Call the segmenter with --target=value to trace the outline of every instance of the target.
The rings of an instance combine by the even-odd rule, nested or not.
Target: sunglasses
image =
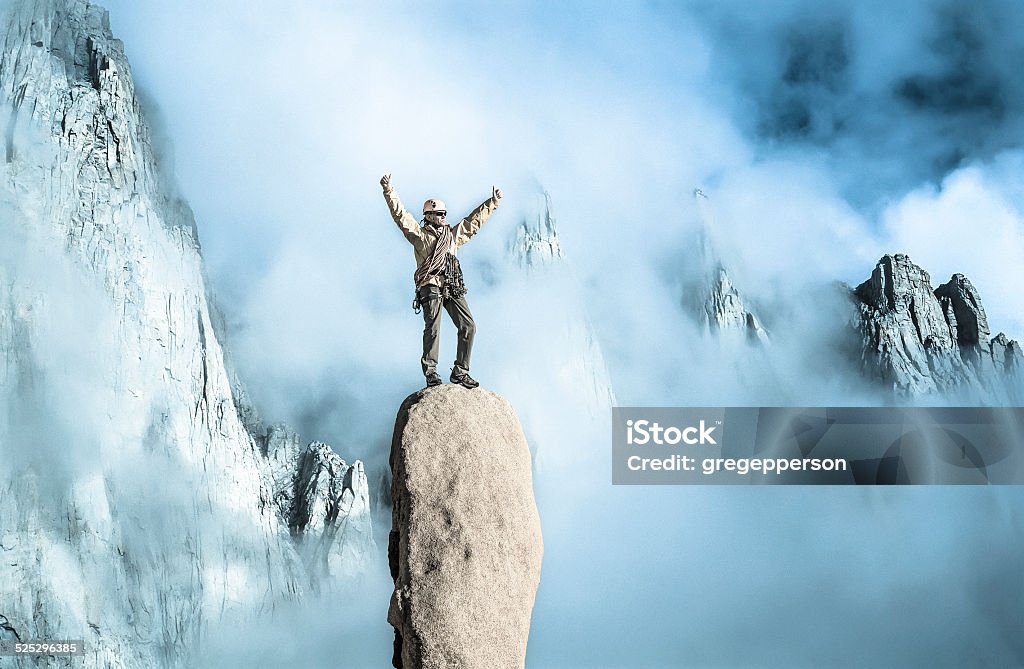
[[[432,214],[438,217],[446,217],[447,212],[445,211],[433,211],[427,213],[429,214],[427,215]]]

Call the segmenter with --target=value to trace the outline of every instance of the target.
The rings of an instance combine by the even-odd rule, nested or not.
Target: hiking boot
[[[435,372],[432,372],[426,375],[426,381],[427,387],[431,387],[441,385],[443,381],[441,377]]]
[[[453,370],[450,377],[450,382],[461,385],[469,389],[477,388],[480,384],[469,375],[468,372],[460,372]]]

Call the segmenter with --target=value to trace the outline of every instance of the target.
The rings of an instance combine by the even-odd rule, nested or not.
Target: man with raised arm
[[[414,276],[416,295],[414,305],[418,311],[422,307],[424,319],[422,369],[428,386],[440,385],[442,381],[436,370],[439,348],[440,312],[443,305],[458,330],[457,356],[449,381],[474,389],[480,385],[469,374],[470,357],[476,329],[473,318],[465,298],[466,290],[456,251],[472,237],[497,207],[502,195],[500,188],[492,187],[492,196],[480,205],[453,227],[447,224],[447,212],[443,201],[435,198],[429,199],[423,205],[423,220],[419,222],[406,210],[391,183],[391,174],[385,174],[380,182],[392,217],[413,247],[417,267]]]

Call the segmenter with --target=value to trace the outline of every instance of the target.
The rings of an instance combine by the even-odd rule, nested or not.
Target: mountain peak
[[[702,226],[698,231],[695,245],[697,250],[695,268],[683,288],[682,302],[685,309],[708,332],[720,337],[731,337],[740,333],[749,343],[761,345],[769,343],[769,334],[757,316],[734,284],[725,265],[717,254],[706,229]]]
[[[868,376],[884,383],[900,396],[919,396],[951,391],[963,394],[972,399],[985,401],[1014,399],[1016,391],[1015,375],[1024,369],[1020,345],[1001,334],[993,340],[979,292],[963,274],[954,274],[948,282],[933,290],[930,283],[930,275],[904,254],[887,254],[878,261],[870,277],[852,291],[859,307],[858,330],[862,338],[861,365]]]
[[[547,190],[534,195],[530,212],[518,227],[515,238],[511,242],[510,253],[520,267],[530,268],[548,265],[560,260],[564,257],[558,238],[556,221],[552,213],[551,198]]]
[[[277,427],[261,434],[258,417],[236,393],[209,299],[192,214],[159,167],[121,42],[111,37],[106,10],[83,0],[18,0],[5,6],[0,41],[0,99],[6,106],[6,161],[0,162],[0,193],[5,215],[0,242],[16,262],[0,264],[0,353],[19,388],[0,386],[3,410],[21,420],[17,433],[4,432],[5,446],[21,458],[0,463],[0,526],[11,529],[10,568],[0,571],[0,636],[7,625],[25,638],[76,638],[84,628],[102,629],[83,667],[185,666],[209,627],[237,614],[245,618],[300,597],[315,578],[360,566],[353,554],[369,555],[374,550],[367,509],[367,485],[361,464],[348,465],[322,444],[300,452],[297,436]],[[61,580],[40,566],[38,555],[63,555]],[[61,484],[49,482],[53,461],[60,461]],[[59,441],[59,450],[49,453],[36,437]]]

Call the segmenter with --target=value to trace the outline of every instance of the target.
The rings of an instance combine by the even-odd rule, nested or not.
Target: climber
[[[414,276],[416,292],[414,307],[417,312],[422,308],[424,319],[422,369],[428,387],[439,385],[443,381],[436,371],[439,348],[440,312],[442,305],[450,316],[458,331],[457,355],[449,381],[471,389],[480,386],[469,374],[470,356],[476,327],[465,298],[466,290],[455,250],[470,239],[497,207],[502,195],[500,188],[492,187],[492,196],[480,205],[453,227],[446,224],[446,210],[444,202],[435,198],[427,200],[423,207],[424,220],[419,224],[404,207],[397,193],[391,184],[391,174],[385,174],[380,181],[392,217],[413,247],[417,266]]]

